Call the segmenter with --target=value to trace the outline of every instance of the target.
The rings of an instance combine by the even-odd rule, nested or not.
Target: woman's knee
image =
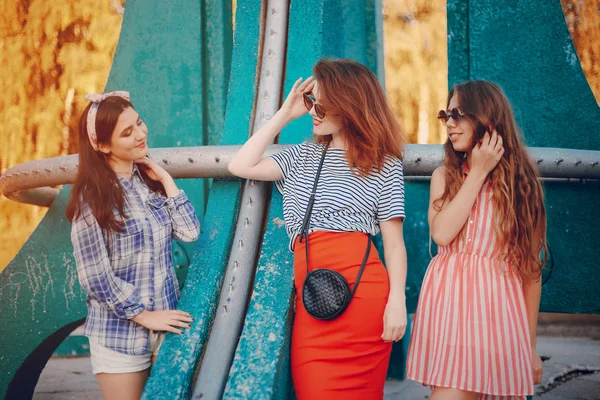
[[[440,387],[436,387],[433,392],[429,400],[476,400],[480,394],[473,392],[471,392],[454,388]]]

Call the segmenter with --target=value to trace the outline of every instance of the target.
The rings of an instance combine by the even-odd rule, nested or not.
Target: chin
[[[313,128],[313,134],[316,136],[326,136],[331,135],[331,133],[325,132],[317,127],[318,128]]]
[[[467,152],[471,149],[468,148],[468,146],[463,145],[460,143],[452,143],[452,146],[455,151],[460,152]]]
[[[145,148],[140,150],[141,149],[136,149],[136,154],[138,154],[141,156],[136,157],[136,159],[143,158],[148,154],[148,147],[146,146]]]
[[[137,160],[139,160],[145,157],[148,153],[148,149],[147,147],[144,149],[139,149],[135,148],[128,152],[122,159],[125,161],[129,161],[133,162]]]

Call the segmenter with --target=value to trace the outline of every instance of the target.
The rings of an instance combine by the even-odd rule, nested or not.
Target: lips
[[[143,149],[146,147],[146,142],[141,143],[140,145],[136,146],[136,148]]]
[[[313,125],[315,126],[319,126],[322,122],[315,119],[313,119]]]

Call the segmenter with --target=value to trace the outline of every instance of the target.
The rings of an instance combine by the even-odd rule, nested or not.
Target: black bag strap
[[[329,145],[330,144],[326,144],[324,148],[320,162],[316,173],[316,177],[314,182],[312,191],[309,200],[305,214],[302,227],[301,233],[299,238],[299,242],[303,242],[301,241],[308,238],[308,234],[310,222],[310,218],[312,211],[315,199],[317,186],[318,182]]]
[[[322,155],[316,174],[316,176],[307,207],[304,218],[301,233],[299,239],[300,244],[304,240],[306,240],[305,250],[306,252],[306,263],[307,275],[308,273],[308,239],[310,222],[310,218],[314,204],[315,199],[316,195],[316,191],[318,182],[329,145],[330,144],[326,144],[323,151]]]
[[[367,261],[370,253],[371,247],[371,238],[369,234],[367,234],[368,241],[367,245],[367,249],[356,279],[353,289],[352,289],[350,298],[352,298],[358,286]]]
[[[324,148],[320,162],[316,174],[315,180],[304,217],[302,228],[299,238],[300,244],[304,240],[306,240],[305,250],[306,254],[306,269],[308,275],[309,241],[308,242],[310,219],[316,195],[316,191],[318,182],[329,144],[326,144]],[[367,249],[356,279],[354,286],[351,292],[351,298],[353,297],[359,283],[371,249],[371,238],[369,234],[367,234],[368,243],[367,244]]]

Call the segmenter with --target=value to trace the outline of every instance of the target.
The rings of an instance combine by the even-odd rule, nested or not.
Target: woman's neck
[[[468,152],[466,156],[466,160],[468,168],[470,169],[471,167],[472,152]]]
[[[133,172],[133,162],[131,161],[116,160],[113,158],[109,159],[109,164],[115,173],[127,179],[130,179]]]
[[[336,133],[338,134],[332,134],[332,140],[330,144],[330,147],[334,148],[338,148],[342,149],[347,150],[347,144],[345,140],[341,135],[342,134]]]

